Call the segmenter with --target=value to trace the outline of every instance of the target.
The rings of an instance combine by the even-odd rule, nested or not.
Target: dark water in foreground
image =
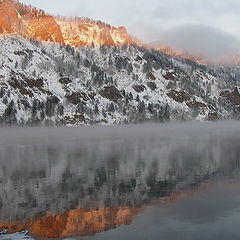
[[[219,123],[204,123],[124,126],[112,127],[29,129],[0,129],[0,229],[6,228],[10,232],[14,232],[24,229],[28,229],[31,235],[37,238],[76,238],[106,240],[120,240],[127,239],[138,240],[213,239],[240,239],[240,122],[221,122]]]

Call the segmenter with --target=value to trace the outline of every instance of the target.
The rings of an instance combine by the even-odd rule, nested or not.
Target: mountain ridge
[[[129,35],[124,27],[116,28],[102,22],[84,18],[72,18],[54,17],[14,0],[2,0],[0,6],[0,33],[0,47],[1,51],[0,64],[0,123],[5,124],[32,125],[72,125],[133,123],[147,121],[205,120],[232,119],[239,119],[240,114],[240,73],[238,65],[230,66],[213,66],[200,64],[190,58],[183,58],[161,51],[147,47],[142,44],[136,44],[136,40]]]
[[[0,38],[0,49],[2,49],[0,61],[0,123],[5,124],[32,125],[76,125],[133,123],[145,121],[155,121],[160,122],[181,120],[202,120],[239,119],[240,107],[240,76],[238,67],[234,68],[225,67],[217,68],[201,65],[187,59],[174,58],[156,50],[134,45],[91,47],[85,46],[74,48],[68,45],[64,46],[54,43],[42,43],[35,40],[27,40],[18,36]]]
[[[0,34],[16,34],[28,39],[32,38],[39,41],[49,41],[58,43],[64,45],[69,45],[73,47],[88,46],[120,46],[126,44],[135,44],[149,48],[153,48],[163,52],[168,55],[175,57],[187,59],[194,61],[200,64],[228,64],[239,65],[240,61],[238,55],[226,56],[216,61],[210,60],[201,53],[194,53],[180,50],[167,45],[164,45],[158,41],[150,43],[145,43],[128,33],[127,29],[123,26],[115,27],[101,21],[97,21],[84,17],[72,17],[56,16],[45,13],[43,10],[21,3],[17,0],[0,0]]]
[[[125,27],[121,26],[117,28],[99,21],[95,21],[85,18],[76,18],[74,19],[61,17],[57,17],[47,14],[42,10],[37,10],[37,9],[21,3],[16,0],[2,0],[0,3],[0,34],[17,34],[28,39],[32,38],[38,40],[56,42],[65,45],[70,45],[74,47],[89,45],[97,45],[95,46],[107,45],[111,46],[116,45],[129,44],[134,42],[134,38],[129,35]]]

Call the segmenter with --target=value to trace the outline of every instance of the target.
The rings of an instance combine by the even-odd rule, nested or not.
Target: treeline
[[[74,48],[68,45],[64,46],[55,44],[45,45],[31,38],[30,42],[37,47],[37,51],[27,49],[15,52],[22,60],[15,62],[15,68],[8,82],[9,86],[0,87],[0,99],[6,107],[1,118],[1,123],[44,124],[90,124],[106,122],[127,123],[146,121],[157,121],[161,122],[168,121],[173,117],[182,120],[189,118],[195,118],[204,104],[197,102],[199,97],[215,111],[229,111],[229,115],[236,112],[232,105],[221,99],[212,97],[214,87],[220,89],[231,88],[240,84],[237,70],[231,72],[228,67],[215,68],[198,64],[189,60],[176,60],[159,51],[135,45],[110,46]],[[155,96],[154,100],[151,95],[158,87],[160,76],[167,81],[164,91],[168,92],[171,97],[184,104],[184,98],[192,100],[188,114],[181,108],[177,109],[165,99],[159,101]],[[42,72],[58,74],[56,81],[64,89],[64,95],[58,95],[48,90],[48,80],[41,77]],[[34,66],[30,77],[28,70],[37,53],[46,58]],[[26,111],[27,120],[20,117],[19,112]],[[19,92],[19,96],[11,97],[12,89]],[[158,97],[162,96],[158,88]],[[44,94],[45,98],[37,97]],[[178,100],[178,94],[183,94]],[[121,79],[125,79],[123,84]]]

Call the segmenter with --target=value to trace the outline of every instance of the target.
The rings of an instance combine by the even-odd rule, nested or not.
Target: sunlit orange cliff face
[[[95,21],[88,18],[68,18],[46,14],[43,10],[39,10],[21,3],[17,0],[0,0],[0,35],[19,35],[25,38],[29,39],[31,38],[42,41],[49,41],[58,43],[64,45],[69,45],[73,47],[86,46],[120,46],[126,44],[135,44],[147,47],[152,47],[168,55],[178,58],[182,58],[191,60],[201,64],[205,64],[208,62],[207,58],[199,54],[199,55],[188,53],[162,45],[154,46],[142,43],[142,42],[129,34],[124,26],[114,27],[100,21]],[[239,56],[230,56],[232,62],[236,64],[240,64]],[[223,62],[226,62],[224,57]]]
[[[194,55],[190,53],[181,51],[181,50],[170,48],[172,47],[162,45],[160,46],[155,46],[156,49],[163,52],[164,53],[171,56],[178,58],[188,59],[189,60],[194,61],[200,64],[206,64],[206,57],[202,56],[200,55],[202,54],[196,55]]]
[[[74,47],[80,46],[91,45],[99,46],[106,45],[111,46],[115,45],[119,46],[119,45],[132,43],[134,40],[127,32],[126,27],[120,27],[116,28],[104,23],[86,18],[74,18],[72,19],[60,17],[56,17],[46,14],[44,11],[36,9],[20,3],[16,0],[0,0],[0,34],[16,34],[27,38],[31,38],[39,40],[56,42],[62,44],[68,44]]]
[[[23,21],[15,7],[10,1],[0,1],[0,33],[3,34],[9,34],[14,33],[19,34],[23,36],[25,36],[27,32],[26,26],[25,26]]]

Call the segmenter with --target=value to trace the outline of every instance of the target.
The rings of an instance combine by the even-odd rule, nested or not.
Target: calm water
[[[0,229],[7,229],[12,232],[28,229],[31,235],[37,238],[72,238],[106,240],[140,240],[211,239],[240,239],[240,122],[221,122],[219,123],[204,123],[124,126],[110,127],[62,128],[0,129]]]

